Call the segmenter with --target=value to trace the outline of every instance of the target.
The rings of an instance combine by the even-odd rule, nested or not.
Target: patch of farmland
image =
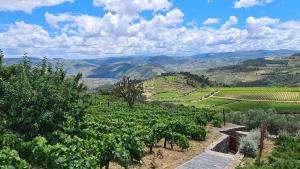
[[[257,90],[249,91],[242,90],[244,91],[232,90],[233,91],[227,90],[223,90],[216,94],[217,97],[231,98],[238,99],[257,100],[265,100],[284,101],[300,101],[300,92],[295,92],[285,91],[287,92],[279,91],[280,92],[274,91],[261,91]]]

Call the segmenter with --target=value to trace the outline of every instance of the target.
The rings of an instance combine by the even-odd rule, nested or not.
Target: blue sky
[[[0,38],[1,42],[0,47],[8,57],[20,56],[25,52],[33,56],[40,57],[45,56],[50,57],[83,58],[134,55],[191,55],[199,53],[265,49],[273,50],[280,49],[300,50],[300,0],[294,0],[37,0],[33,1],[29,0],[9,0],[0,0]]]

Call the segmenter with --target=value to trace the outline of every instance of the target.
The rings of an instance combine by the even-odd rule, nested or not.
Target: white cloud
[[[168,0],[94,0],[93,2],[94,6],[103,6],[105,10],[110,11],[116,12],[120,14],[121,15],[126,15],[134,17],[136,17],[139,12],[146,10],[150,10],[154,11],[165,10],[169,9],[172,5]]]
[[[238,0],[234,2],[234,8],[247,8],[259,5],[261,6],[262,5],[268,4],[273,2],[275,0]]]
[[[228,21],[224,22],[226,23],[222,25],[221,29],[228,29],[237,24],[238,22],[238,20],[236,16],[230,16]]]
[[[103,16],[94,16],[82,14],[66,13],[61,13],[55,14],[49,13],[45,13],[46,22],[55,30],[49,34],[42,26],[30,24],[23,22],[17,22],[0,33],[0,48],[5,50],[6,54],[10,56],[19,56],[27,51],[31,56],[66,57],[74,58],[85,57],[100,57],[122,55],[191,55],[206,52],[225,52],[239,50],[272,49],[300,49],[300,22],[296,21],[281,22],[277,19],[267,17],[257,18],[251,16],[247,18],[246,25],[237,27],[238,19],[234,16],[230,16],[228,20],[218,28],[214,27],[210,27],[205,24],[201,27],[196,26],[192,27],[184,27],[184,14],[180,9],[172,8],[167,5],[163,5],[159,7],[141,7],[137,4],[132,5],[136,7],[133,13],[128,13],[127,8],[120,7],[115,9],[110,3],[116,0],[108,1],[105,7],[107,11]],[[140,16],[140,12],[144,10],[164,10],[170,8],[163,12],[152,13],[152,17],[147,19]],[[213,23],[213,17],[208,23]],[[119,3],[132,3],[126,1]]]
[[[0,0],[0,11],[22,11],[27,13],[31,13],[33,9],[45,6],[54,6],[65,2],[69,2],[71,3],[75,0]]]
[[[279,19],[275,19],[267,17],[257,18],[257,19],[253,17],[248,17],[246,23],[247,21],[247,30],[251,38],[267,38],[273,36],[274,33],[276,33],[270,26],[274,25],[275,24],[279,23]]]
[[[220,19],[218,18],[209,18],[203,22],[203,25],[209,25],[219,23]]]

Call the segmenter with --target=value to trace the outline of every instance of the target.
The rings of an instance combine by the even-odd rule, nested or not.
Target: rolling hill
[[[223,87],[220,85],[212,85],[212,83],[208,83],[198,82],[196,86],[189,83],[189,77],[184,74],[177,73],[175,74],[168,74],[154,77],[154,78],[144,81],[144,89],[147,100],[164,102],[188,106],[194,106],[198,108],[206,108],[213,109],[220,112],[224,109],[228,112],[233,111],[247,112],[250,109],[262,109],[266,110],[270,109],[274,109],[278,112],[282,113],[291,112],[298,112],[300,100],[300,92],[299,88],[275,87]]]
[[[138,79],[148,79],[165,72],[189,72],[202,74],[206,74],[223,83],[223,82],[227,83],[228,80],[220,80],[220,77],[223,77],[224,72],[217,67],[223,67],[224,69],[228,69],[233,66],[249,59],[254,59],[268,57],[272,57],[276,58],[280,56],[288,56],[295,53],[297,51],[285,50],[268,51],[266,50],[259,50],[257,51],[242,51],[222,53],[214,53],[202,54],[191,56],[167,56],[163,55],[159,56],[142,56],[120,57],[115,57],[92,59],[65,59],[57,58],[49,59],[54,66],[57,61],[62,62],[68,75],[73,75],[79,72],[83,72],[83,77],[89,79],[98,79],[101,81],[107,79],[112,82],[126,75]],[[4,63],[9,65],[21,62],[21,58],[5,58]],[[30,58],[33,65],[40,63],[42,59],[36,58]],[[95,80],[86,80],[88,84],[91,81],[95,84]],[[218,70],[222,73],[221,76],[218,76]],[[225,72],[231,73],[230,71],[226,70]],[[232,79],[228,76],[224,76],[224,78],[228,77]],[[232,84],[231,82],[227,84]],[[205,70],[209,69],[209,71]]]
[[[300,54],[295,54],[289,57],[270,57],[247,60],[239,64],[210,69],[206,71],[199,71],[198,74],[204,74],[217,81],[234,86],[240,86],[244,87],[255,86],[267,86],[290,87],[300,87]]]

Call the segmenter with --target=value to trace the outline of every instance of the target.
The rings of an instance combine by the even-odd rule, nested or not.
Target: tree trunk
[[[171,149],[173,149],[173,142],[171,142]]]
[[[150,150],[150,154],[154,153],[153,152],[153,147],[151,145]]]
[[[126,102],[128,103],[128,106],[130,109],[134,107],[133,106],[134,102],[130,101]]]
[[[105,169],[109,169],[109,162],[107,162],[106,166],[105,164]]]
[[[165,137],[164,144],[164,148],[166,148],[167,143],[167,139]]]

